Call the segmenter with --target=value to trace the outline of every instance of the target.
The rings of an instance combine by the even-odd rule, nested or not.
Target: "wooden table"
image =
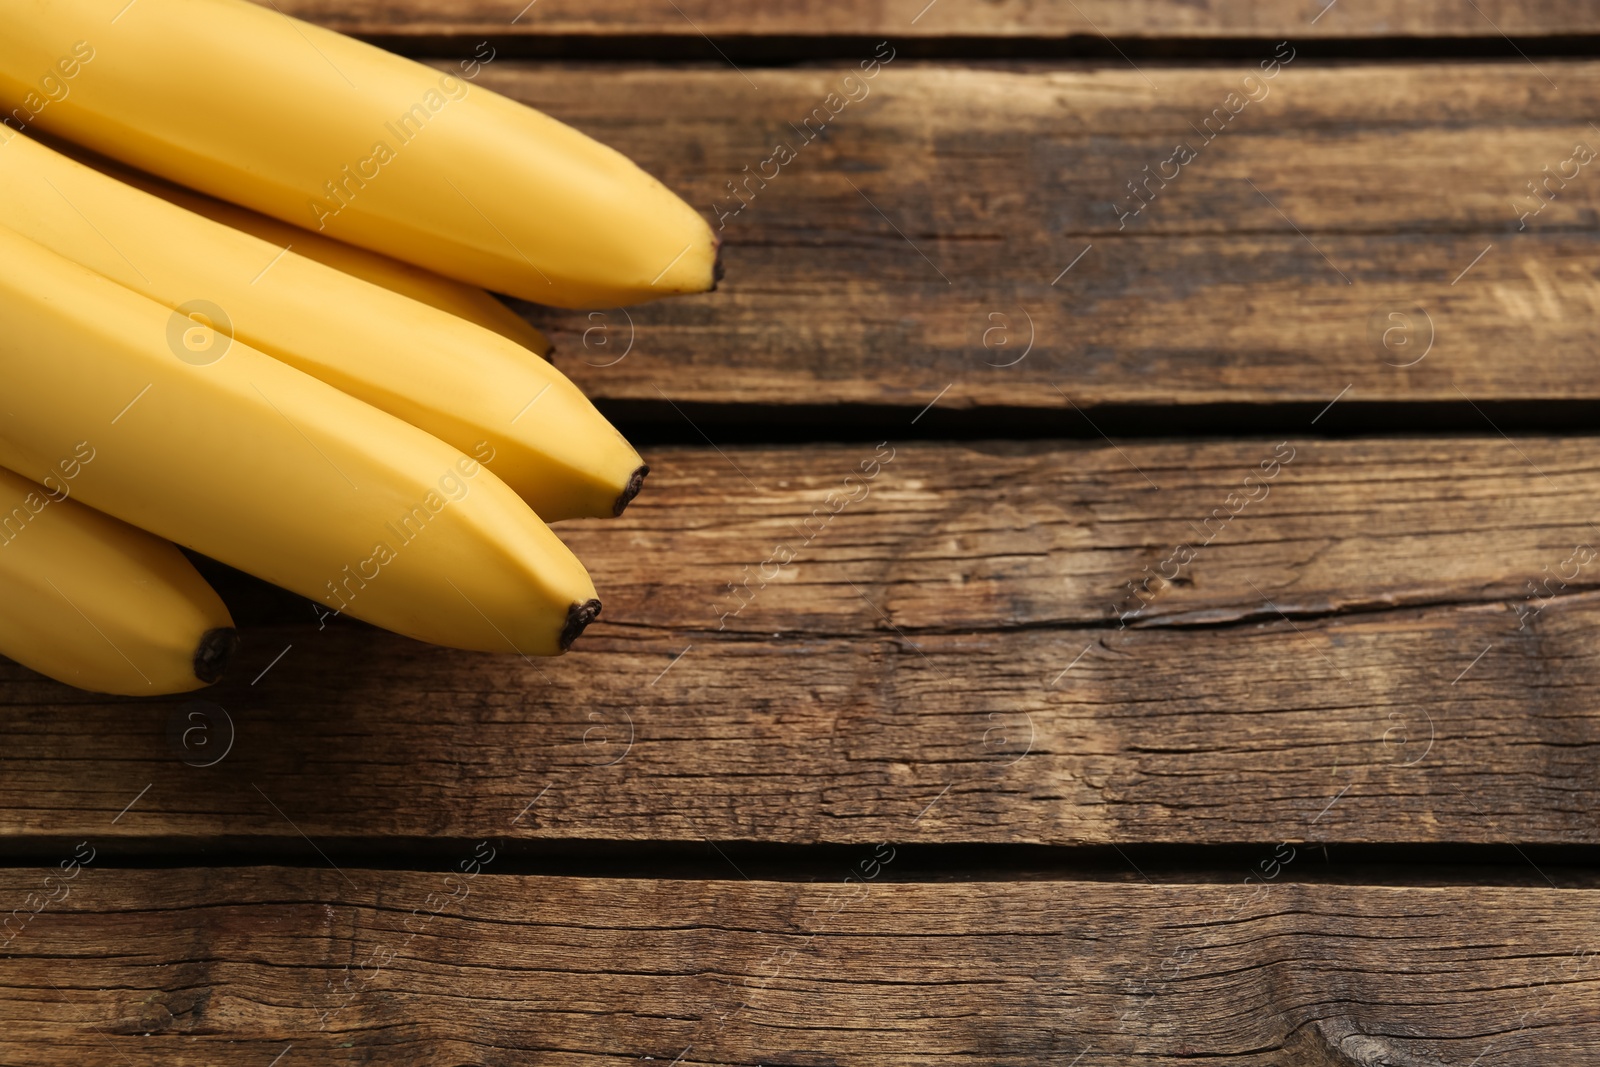
[[[1600,1043],[1599,720],[1600,420],[1600,174],[1580,157],[1600,140],[1600,7],[1583,1],[903,0],[734,6],[687,0],[276,0],[277,7],[444,65],[494,55],[476,77],[624,150],[724,227],[727,278],[716,294],[594,314],[527,309],[555,337],[557,361],[644,447],[655,473],[624,519],[562,527],[591,568],[607,608],[573,655],[549,663],[439,650],[345,622],[320,630],[307,603],[229,572],[217,576],[246,631],[233,679],[191,701],[98,699],[0,666],[0,987],[0,1063],[164,1065],[924,1064],[1537,1065],[1592,1063]]]

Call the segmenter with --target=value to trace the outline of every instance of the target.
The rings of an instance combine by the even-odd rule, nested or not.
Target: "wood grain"
[[[337,860],[340,839],[503,836],[557,839],[816,842],[1223,843],[1270,839],[1376,842],[1592,843],[1600,660],[1592,511],[1600,480],[1589,440],[1297,442],[1257,502],[1226,501],[1279,447],[1275,442],[999,448],[903,444],[836,516],[823,505],[875,447],[662,452],[650,488],[621,521],[564,526],[609,604],[574,655],[540,663],[430,648],[346,623],[255,626],[235,678],[204,695],[198,721],[186,700],[112,701],[79,694],[10,666],[0,676],[0,827],[9,842],[100,832],[128,843],[178,836],[319,840]],[[1172,582],[1117,600],[1183,543],[1198,549]]]
[[[724,236],[727,277],[718,293],[626,310],[523,310],[555,338],[557,362],[609,410],[683,419],[687,439],[775,405],[857,445],[656,449],[648,491],[621,521],[564,525],[608,605],[573,656],[538,662],[429,648],[349,622],[318,626],[308,604],[236,578],[225,585],[246,624],[244,661],[226,684],[189,698],[137,701],[83,695],[0,660],[0,858],[86,862],[74,869],[0,866],[0,1067],[354,1064],[1101,1065],[1214,1062],[1242,1067],[1414,1067],[1589,1064],[1600,1038],[1595,872],[1554,884],[1514,846],[1596,845],[1600,470],[1592,438],[1482,437],[1316,440],[1304,432],[1203,443],[928,443],[927,405],[1094,428],[1085,412],[1155,409],[1138,434],[1169,433],[1174,409],[1363,405],[1594,402],[1600,189],[1587,163],[1539,202],[1528,187],[1600,140],[1600,63],[1547,58],[1592,47],[1600,9],[1577,0],[985,1],[714,5],[701,0],[276,0],[272,7],[421,56],[498,50],[476,82],[535,105],[631,155],[711,218]],[[1130,846],[1217,858],[1260,848],[1250,873],[1203,870],[1184,882],[1062,880],[1060,866],[1010,882],[914,870],[919,844]],[[1494,846],[1519,870],[1453,886],[1419,866],[1385,887],[1322,871],[1324,843]],[[718,849],[729,880],[680,880],[648,865],[663,841]],[[584,856],[639,851],[628,878],[529,875],[539,856]],[[1098,55],[1074,65],[915,63],[912,55],[1001,55]],[[1183,141],[1200,150],[1142,206],[1129,190]],[[901,50],[861,98],[832,110],[880,39]],[[428,864],[460,843],[460,873],[374,869],[361,863]],[[1269,82],[1245,82],[1282,42],[1303,54]],[[1470,63],[1411,60],[1523,46],[1534,57]],[[746,848],[791,882],[734,880]],[[816,876],[817,857],[860,851],[836,876]],[[585,55],[594,64],[516,63],[514,55]],[[1403,61],[1314,65],[1313,51]],[[222,856],[305,866],[193,867]],[[733,195],[784,144],[791,160]],[[744,58],[817,60],[780,70]]]
[[[1195,131],[1256,65],[1153,69],[957,68],[892,62],[809,143],[800,123],[843,85],[851,67],[739,71],[491,65],[478,82],[540,107],[628,153],[711,218],[746,203],[723,223],[727,277],[717,293],[601,313],[529,311],[555,337],[557,363],[591,394],[606,401],[889,405],[1055,409],[1112,404],[1325,403],[1342,393],[1351,401],[1595,400],[1592,354],[1600,338],[1600,256],[1593,241],[1600,191],[1588,165],[1519,230],[1528,184],[1568,162],[1578,141],[1599,150],[1600,63],[1565,62],[1318,67],[1291,63],[1208,144]],[[1180,139],[1200,146],[1196,158],[1136,216],[1128,184],[1171,158]],[[762,188],[757,172],[773,175],[779,143],[796,153]]]
[[[1477,12],[1444,0],[1308,0],[1288,4],[1230,0],[1083,0],[1075,4],[1042,3],[1037,0],[992,0],[981,5],[921,0],[876,0],[870,3],[812,0],[781,4],[719,4],[706,0],[537,0],[460,0],[445,5],[433,0],[277,0],[276,6],[287,13],[349,33],[388,36],[551,36],[782,37],[866,36],[903,38],[944,37],[1061,38],[1109,35],[1124,39],[1265,37],[1342,38],[1555,36],[1600,33],[1600,17],[1592,5],[1573,0],[1477,0]]]
[[[492,862],[472,878],[405,872],[259,869],[138,871],[81,868],[62,901],[31,921],[0,958],[5,1064],[263,1065],[282,1053],[285,1062],[537,1065],[657,1062],[687,1064],[1178,1064],[1197,1058],[1242,1067],[1338,1067],[1585,1064],[1600,1035],[1596,890],[1335,887],[1289,883],[1307,855],[1263,853],[1278,881],[1232,886],[1059,883],[891,884],[894,852],[865,850],[856,880],[812,883],[633,881],[495,875]],[[48,870],[0,871],[0,900],[38,892]]]

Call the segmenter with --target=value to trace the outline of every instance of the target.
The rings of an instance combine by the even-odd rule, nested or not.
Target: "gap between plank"
[[[855,62],[889,36],[900,59],[957,61],[1028,60],[1069,60],[1147,65],[1208,63],[1259,58],[1292,31],[1263,36],[1182,37],[1105,37],[1091,32],[1049,36],[953,35],[901,36],[889,31],[854,35],[713,34],[711,40],[685,26],[681,33],[542,34],[532,21],[494,29],[474,23],[457,33],[363,33],[361,25],[332,20],[333,27],[384,49],[418,59],[457,59],[469,57],[484,42],[495,49],[497,59],[535,59],[614,64],[647,62],[664,65],[732,64],[756,69],[787,66],[799,62]],[[1487,33],[1454,37],[1295,37],[1300,57],[1316,62],[1367,61],[1415,62],[1498,59],[1524,63],[1526,58],[1586,58],[1600,55],[1600,34],[1558,34],[1516,38],[1515,44],[1498,34]]]
[[[1205,845],[1130,843],[1072,846],[888,842],[896,858],[882,864],[884,881],[908,883],[1037,881],[1213,884],[1240,881],[1283,847],[1277,840],[1252,843]],[[497,855],[489,875],[716,881],[744,880],[730,867],[730,858],[750,881],[807,882],[841,879],[883,844],[791,844],[743,841],[540,840],[489,836]],[[1600,887],[1600,845],[1503,842],[1484,844],[1347,844],[1290,838],[1296,858],[1282,865],[1281,882],[1375,886],[1503,885],[1571,888]],[[97,841],[96,870],[260,867],[321,868],[327,866],[297,836],[270,837],[134,837]],[[366,871],[450,871],[479,841],[454,837],[338,838],[318,838],[354,882]],[[73,842],[63,837],[0,838],[0,868],[23,869],[52,866]]]

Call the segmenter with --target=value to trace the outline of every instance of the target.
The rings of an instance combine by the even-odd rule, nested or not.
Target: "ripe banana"
[[[0,465],[40,481],[83,441],[97,453],[75,480],[74,495],[92,507],[352,616],[424,641],[461,648],[546,655],[562,652],[600,610],[583,564],[495,474],[428,434],[237,341],[216,361],[196,366],[190,349],[167,340],[175,326],[203,350],[209,330],[4,228],[0,230],[0,378],[6,389],[0,420]]]
[[[8,0],[0,41],[0,105],[36,126],[142,169],[272,216],[487,289],[561,307],[607,307],[713,287],[718,242],[702,216],[624,156],[550,117],[459,78],[241,0]],[[42,75],[62,88],[56,97],[38,95]]]
[[[59,140],[48,146],[109,176],[206,218],[293,251],[300,255],[494,331],[547,358],[551,347],[545,335],[485,290],[461,283],[369,250],[350,245],[160,179]]]
[[[0,624],[0,653],[53,679],[88,690],[123,695],[165,695],[191,691],[218,680],[238,643],[231,618],[222,602],[176,546],[71,500],[75,481],[97,458],[94,448],[86,442],[58,460],[41,486],[0,468]]]
[[[197,313],[211,326],[475,455],[520,494],[547,521],[619,514],[640,488],[646,470],[638,454],[559,370],[501,335],[168,203],[68,158],[25,136],[0,130],[0,224],[182,314]]]

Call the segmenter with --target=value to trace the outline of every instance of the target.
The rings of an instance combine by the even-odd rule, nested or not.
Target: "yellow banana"
[[[6,385],[0,417],[0,465],[40,481],[84,442],[97,453],[74,481],[75,498],[127,522],[365,621],[426,641],[461,648],[559,654],[600,610],[588,573],[548,527],[492,472],[428,434],[237,341],[226,346],[203,327],[4,228],[0,228],[0,378]]]
[[[238,643],[228,610],[181,552],[171,544],[72,500],[75,481],[97,458],[93,446],[86,443],[60,458],[41,486],[0,468],[0,653],[53,679],[87,690],[124,695],[163,695],[191,691],[218,680]]]
[[[111,177],[219,223],[293,251],[305,257],[492,330],[542,356],[548,356],[551,347],[545,335],[488,292],[374,252],[304,230],[234,204],[205,195],[58,141],[48,146]]]
[[[147,171],[284,220],[490,290],[562,307],[607,307],[713,287],[718,241],[701,215],[622,155],[548,116],[459,78],[241,0],[7,0],[0,42],[0,101],[16,129],[35,126]]]
[[[210,319],[207,324],[477,456],[524,498],[546,521],[618,514],[638,491],[647,470],[636,452],[558,369],[498,334],[173,205],[63,156],[26,136],[0,131],[0,224],[174,310]]]

